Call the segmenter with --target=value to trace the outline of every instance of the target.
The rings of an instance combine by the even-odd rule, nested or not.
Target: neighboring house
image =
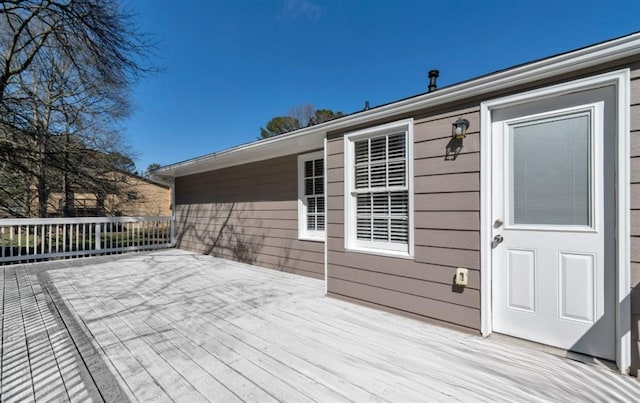
[[[501,333],[615,361],[621,371],[634,373],[640,363],[638,330],[640,326],[640,121],[640,33],[522,65],[275,137],[159,168],[154,174],[174,179],[178,247],[325,280],[326,294],[482,334]]]
[[[112,171],[105,175],[105,181],[111,186],[104,186],[112,191],[92,192],[81,189],[74,189],[73,194],[74,207],[73,215],[82,217],[111,216],[170,216],[172,212],[171,197],[171,189],[169,185],[163,184],[157,182],[129,172],[121,171]],[[63,216],[64,193],[58,192],[52,192],[49,197],[48,212],[50,216]]]

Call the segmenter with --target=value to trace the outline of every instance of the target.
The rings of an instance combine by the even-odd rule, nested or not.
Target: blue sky
[[[316,107],[351,113],[362,109],[367,99],[372,107],[427,91],[427,70],[440,69],[439,86],[448,85],[522,63],[585,46],[640,30],[640,0],[592,0],[569,1],[557,0],[506,1],[402,0],[391,1],[253,0],[124,0],[125,6],[134,12],[141,30],[153,34],[158,43],[153,60],[163,71],[147,78],[137,85],[133,94],[134,112],[125,123],[127,136],[138,157],[136,161],[139,171],[154,161],[165,165],[255,140],[261,127],[272,117],[286,114],[293,106],[310,103]]]

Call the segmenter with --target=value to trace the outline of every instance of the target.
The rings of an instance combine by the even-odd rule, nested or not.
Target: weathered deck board
[[[18,267],[10,267],[5,270],[5,281],[3,321],[3,345],[2,368],[2,391],[1,395],[3,401],[34,400],[32,382],[29,364],[25,324],[30,325],[23,317],[19,282],[17,276]]]
[[[47,292],[43,290],[35,274],[22,265],[4,267],[2,278],[2,330],[1,378],[2,390],[1,401],[67,401],[103,401],[86,369],[75,346],[55,309],[50,309]]]
[[[57,396],[62,400],[78,401],[95,397],[87,383],[99,389],[105,400],[172,401],[563,401],[635,401],[640,395],[640,381],[597,367],[517,345],[458,332],[323,296],[324,287],[321,281],[176,250],[167,250],[141,254],[67,262],[6,267],[0,280],[3,285],[2,400],[30,400]],[[51,380],[41,385],[39,379]]]
[[[37,286],[34,288],[30,281],[29,276],[24,268],[19,268],[17,275],[22,304],[24,321],[33,325],[25,327],[26,339],[29,352],[29,362],[36,401],[69,401],[62,375],[62,371],[58,364],[58,358],[54,352],[54,344],[50,338],[49,331],[55,331],[55,326],[51,329],[51,321],[44,318],[49,313],[46,308],[42,312],[43,296]]]
[[[65,300],[71,305],[75,313],[87,326],[95,341],[104,353],[104,357],[110,361],[116,369],[119,376],[123,379],[123,383],[127,386],[124,390],[132,393],[128,397],[150,401],[170,401],[166,393],[149,372],[149,368],[146,368],[123,342],[108,323],[109,317],[102,317],[92,309],[84,296],[78,293],[70,281],[63,284],[61,280],[58,284],[58,291],[65,296]],[[124,333],[123,338],[130,338],[130,334]],[[66,281],[63,273],[60,279]]]

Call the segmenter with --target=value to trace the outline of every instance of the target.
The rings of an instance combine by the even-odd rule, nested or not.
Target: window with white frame
[[[299,238],[303,239],[324,240],[325,236],[325,216],[324,177],[324,166],[323,151],[298,156],[299,199],[298,201],[299,233]]]
[[[413,239],[412,228],[412,179],[411,166],[412,120],[403,121],[352,133],[346,136],[345,169],[346,188],[348,192],[345,212],[346,232],[345,236],[347,249],[407,255],[411,255]]]

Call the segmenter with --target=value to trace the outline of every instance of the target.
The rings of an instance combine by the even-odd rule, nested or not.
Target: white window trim
[[[312,241],[325,241],[326,236],[325,236],[327,225],[327,211],[326,196],[327,192],[326,187],[326,162],[324,158],[324,150],[311,153],[303,154],[298,156],[298,239]],[[305,162],[311,160],[315,160],[318,159],[323,159],[323,174],[324,191],[323,195],[325,208],[324,212],[325,222],[325,231],[311,231],[307,229],[307,214],[305,202],[305,189],[304,176],[305,172],[304,167]]]
[[[414,236],[414,229],[415,225],[413,200],[414,196],[413,157],[413,119],[411,118],[344,134],[344,230],[345,250],[370,254],[406,258],[413,258],[415,241]],[[385,243],[358,241],[355,234],[356,218],[351,194],[354,180],[354,169],[352,162],[354,151],[354,143],[358,140],[396,132],[403,129],[407,134],[406,142],[407,146],[407,174],[408,202],[408,218],[409,222],[408,235],[408,245],[400,250],[392,244],[385,245]]]

